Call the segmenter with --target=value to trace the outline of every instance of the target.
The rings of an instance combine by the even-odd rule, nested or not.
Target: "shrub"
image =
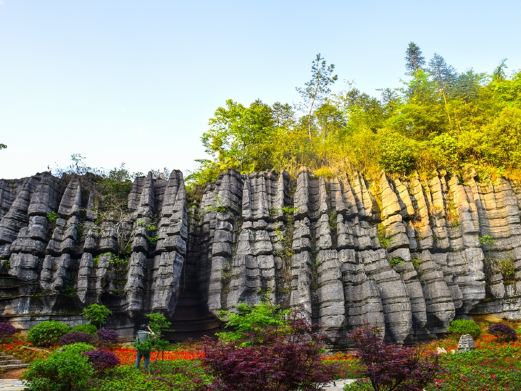
[[[481,332],[479,325],[473,320],[462,319],[458,319],[452,321],[449,326],[448,331],[449,333],[453,334],[458,337],[464,334],[470,334],[473,338],[477,338],[480,336]]]
[[[494,324],[489,327],[489,333],[496,336],[498,340],[504,342],[508,342],[517,340],[516,330],[505,324]]]
[[[0,342],[7,340],[14,335],[17,331],[17,329],[9,323],[7,322],[0,322]]]
[[[149,326],[152,331],[158,336],[160,337],[163,330],[168,329],[171,325],[171,323],[163,314],[159,313],[150,313],[145,316],[148,318],[149,322]]]
[[[357,350],[358,356],[366,369],[361,373],[369,379],[374,390],[393,390],[397,389],[410,390],[423,390],[426,385],[432,382],[440,369],[436,357],[421,357],[418,351],[411,347],[406,347],[398,345],[385,343],[375,330],[368,327],[360,327],[349,334]]]
[[[73,332],[80,332],[88,334],[95,335],[97,330],[96,326],[90,323],[85,323],[87,324],[83,324],[72,327],[70,331]]]
[[[286,317],[290,311],[283,310],[278,306],[273,304],[266,300],[252,306],[242,303],[238,304],[237,308],[237,312],[227,311],[220,312],[220,318],[226,322],[225,327],[228,331],[221,332],[217,334],[220,339],[225,342],[239,342],[244,346],[255,344],[261,344],[265,342],[264,339],[267,335],[266,328],[277,329],[281,330],[287,327]]]
[[[94,337],[93,335],[81,332],[72,332],[65,334],[60,338],[59,343],[61,345],[67,345],[82,342],[91,344],[94,343]]]
[[[44,321],[34,326],[29,330],[28,335],[28,340],[34,345],[40,347],[46,347],[57,344],[60,338],[70,330],[70,327],[66,324],[62,322],[56,321]]]
[[[83,309],[82,315],[98,328],[102,326],[106,323],[109,316],[111,315],[112,311],[104,305],[98,304],[92,304]]]
[[[98,373],[104,372],[107,370],[117,366],[120,362],[117,356],[113,352],[104,350],[97,349],[97,350],[88,351],[83,353],[88,357],[89,361],[94,368]]]
[[[255,333],[255,344],[245,345],[238,341],[232,342],[205,340],[205,355],[204,362],[216,377],[213,387],[225,391],[241,390],[248,391],[282,391],[300,389],[310,390],[319,388],[318,383],[323,383],[332,379],[336,370],[333,366],[325,364],[321,359],[321,351],[323,347],[322,338],[318,335],[312,332],[308,324],[298,319],[293,319],[287,326],[292,331],[288,332],[267,327]]]
[[[117,343],[118,341],[118,335],[116,331],[112,329],[108,328],[102,328],[97,331],[97,333],[98,339],[101,345],[108,345]]]
[[[78,354],[82,354],[89,351],[93,350],[96,348],[92,345],[87,343],[82,342],[78,342],[78,343],[71,344],[69,345],[65,345],[56,350],[55,352],[62,352]]]
[[[55,351],[45,360],[37,360],[32,363],[27,371],[23,376],[28,382],[27,390],[32,391],[83,391],[87,389],[89,380],[94,375],[94,370],[87,360],[89,359],[78,351],[86,347],[72,345],[68,345],[68,349],[59,349]],[[86,345],[84,344],[75,344],[78,345]]]

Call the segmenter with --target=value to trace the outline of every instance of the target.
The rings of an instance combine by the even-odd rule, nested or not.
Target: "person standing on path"
[[[142,325],[138,331],[135,340],[134,345],[137,351],[136,364],[135,363],[136,368],[140,368],[140,364],[142,357],[144,360],[144,368],[148,369],[152,347],[154,334],[152,330],[147,325]]]

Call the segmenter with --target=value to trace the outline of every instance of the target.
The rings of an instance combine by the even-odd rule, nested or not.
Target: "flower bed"
[[[151,361],[157,361],[194,360],[198,360],[204,358],[204,352],[190,351],[176,350],[174,351],[152,352],[151,357]],[[120,347],[111,349],[116,355],[122,364],[131,364],[135,363],[137,353],[135,348],[126,348]]]

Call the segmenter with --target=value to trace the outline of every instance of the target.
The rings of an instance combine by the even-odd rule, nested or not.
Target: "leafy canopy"
[[[493,179],[500,176],[521,177],[521,145],[518,141],[521,136],[521,72],[507,73],[504,59],[490,74],[471,71],[459,72],[437,53],[427,62],[417,44],[410,42],[405,54],[406,78],[400,88],[383,88],[381,97],[374,97],[349,85],[345,91],[331,91],[336,79],[335,67],[318,54],[312,64],[310,80],[298,89],[302,101],[294,106],[280,102],[270,105],[258,100],[248,106],[230,99],[223,107],[219,107],[209,122],[209,129],[202,135],[202,141],[211,159],[201,160],[199,169],[188,177],[191,186],[204,184],[215,180],[220,173],[228,169],[234,169],[242,173],[265,170],[286,170],[294,174],[303,166],[327,175],[359,171],[370,177],[379,175],[383,169],[390,174],[406,175],[413,172],[430,173],[436,169],[459,175],[476,172],[481,180]]]

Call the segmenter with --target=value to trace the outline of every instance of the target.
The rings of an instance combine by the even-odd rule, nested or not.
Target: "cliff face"
[[[123,330],[132,328],[148,311],[163,311],[175,319],[176,304],[185,291],[206,305],[210,312],[233,308],[240,302],[257,303],[266,294],[276,303],[299,308],[333,340],[341,341],[347,330],[366,323],[382,328],[389,340],[404,342],[443,332],[455,315],[492,313],[509,318],[521,318],[521,186],[505,180],[493,185],[481,185],[471,179],[462,184],[455,178],[435,176],[430,181],[381,179],[371,185],[360,175],[326,180],[302,171],[296,178],[269,172],[243,176],[231,171],[206,188],[201,201],[188,214],[182,174],[175,170],[167,181],[150,176],[137,178],[128,197],[128,209],[123,213],[100,213],[95,185],[85,177],[56,178],[46,173],[21,180],[0,182],[0,314],[27,327],[34,321],[52,317],[75,321],[83,305],[98,301],[109,305],[116,315],[113,321]]]

